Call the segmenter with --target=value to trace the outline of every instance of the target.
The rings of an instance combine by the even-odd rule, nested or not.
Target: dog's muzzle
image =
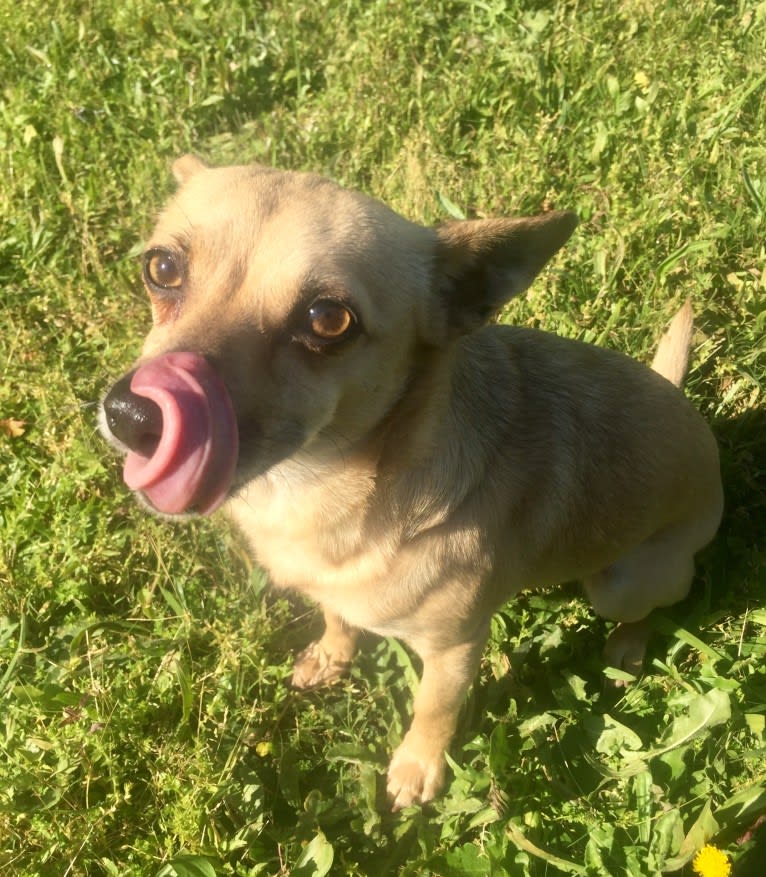
[[[204,514],[211,512],[225,500],[230,490],[239,453],[238,427],[231,399],[219,374],[205,358],[196,353],[179,351],[168,353],[146,361],[115,384],[103,401],[105,425],[126,451],[123,476],[128,487],[141,493],[157,511],[171,516],[195,511]]]

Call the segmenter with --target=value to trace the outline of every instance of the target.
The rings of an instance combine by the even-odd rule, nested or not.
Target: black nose
[[[115,383],[105,398],[103,404],[107,425],[114,436],[130,449],[147,457],[151,457],[157,447],[162,431],[162,414],[158,405],[150,399],[131,392],[130,384],[134,373],[130,372]]]

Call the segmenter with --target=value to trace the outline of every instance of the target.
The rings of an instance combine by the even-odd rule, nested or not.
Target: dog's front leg
[[[394,752],[388,771],[387,792],[394,811],[415,803],[424,803],[435,797],[444,785],[445,752],[454,734],[460,710],[477,670],[485,640],[482,636],[479,640],[421,654],[423,661],[423,675],[415,698],[412,725],[399,746]]]
[[[346,674],[355,654],[360,630],[349,625],[338,615],[324,608],[325,630],[320,639],[312,643],[298,655],[295,661],[291,683],[293,687],[301,689],[313,688],[334,682]]]

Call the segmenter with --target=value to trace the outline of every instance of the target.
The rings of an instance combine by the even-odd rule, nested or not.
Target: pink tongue
[[[139,366],[131,381],[131,392],[153,400],[162,412],[162,431],[157,447],[150,458],[131,450],[126,457],[123,476],[126,483],[132,490],[140,490],[158,511],[168,514],[179,514],[193,509],[201,514],[211,513],[225,500],[232,481],[238,454],[238,430],[230,398],[220,378],[204,358],[194,353],[178,352],[160,356]]]

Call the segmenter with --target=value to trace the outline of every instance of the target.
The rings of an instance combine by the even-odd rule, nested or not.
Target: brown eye
[[[346,307],[338,302],[327,300],[321,300],[314,303],[308,311],[309,325],[311,332],[319,338],[330,341],[339,339],[347,333],[356,323],[356,319],[353,313]]]
[[[144,259],[144,275],[150,286],[162,289],[176,289],[182,285],[183,279],[177,255],[165,250],[156,249],[146,252]]]

